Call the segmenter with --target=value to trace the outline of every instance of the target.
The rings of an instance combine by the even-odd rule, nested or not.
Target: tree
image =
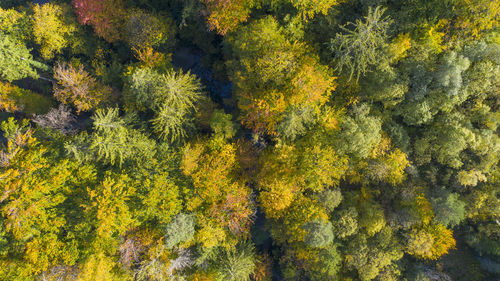
[[[183,151],[181,166],[182,173],[192,182],[191,199],[187,204],[187,210],[196,212],[196,220],[200,228],[195,238],[207,248],[220,245],[225,246],[234,246],[239,238],[248,237],[255,210],[251,197],[251,190],[236,178],[238,166],[236,155],[237,148],[236,144],[222,143],[217,140],[204,142],[199,141],[186,145]]]
[[[283,119],[277,126],[276,130],[278,135],[284,139],[292,141],[298,137],[305,134],[308,128],[315,123],[316,119],[315,113],[313,107],[306,107],[302,108],[290,107],[285,113]]]
[[[356,23],[349,23],[353,26],[353,30],[342,27],[344,34],[337,33],[334,39],[333,37],[329,44],[331,51],[335,53],[335,62],[337,70],[342,71],[346,69],[349,76],[349,81],[354,75],[357,81],[361,75],[365,75],[369,70],[370,66],[383,63],[387,60],[386,56],[382,50],[386,43],[387,37],[387,31],[392,21],[387,17],[382,17],[386,9],[378,6],[374,9],[369,8],[367,16],[363,20],[356,20]]]
[[[120,39],[120,32],[116,32],[121,30],[125,16],[125,11],[121,0],[106,0],[102,1],[94,0],[72,0],[72,4],[75,10],[78,20],[82,25],[87,24],[91,25],[94,29],[95,33],[109,42],[114,42]]]
[[[202,0],[206,7],[206,10],[208,25],[211,30],[216,30],[219,34],[224,35],[228,32],[234,30],[241,23],[246,21],[250,14],[252,8],[257,5],[257,1],[253,0]]]
[[[435,81],[438,86],[444,90],[448,98],[454,96],[458,95],[462,87],[463,81],[462,77],[464,72],[468,69],[470,65],[470,61],[465,56],[459,55],[455,52],[451,51],[452,52],[447,53],[442,57],[441,62],[438,69],[435,74]]]
[[[66,143],[65,147],[68,154],[74,157],[80,162],[100,160],[107,164],[122,166],[126,162],[146,163],[151,160],[156,151],[155,143],[140,132],[131,128],[130,120],[120,116],[117,108],[108,108],[104,110],[97,110],[92,118],[94,131],[90,137],[85,131],[79,134],[73,140]]]
[[[316,200],[322,204],[325,208],[327,211],[331,213],[341,202],[343,198],[342,194],[339,189],[329,190],[330,189],[326,189],[321,192],[317,194],[316,195]]]
[[[436,260],[444,254],[448,253],[449,249],[454,248],[456,244],[451,230],[446,229],[446,227],[440,224],[430,224],[418,229],[414,228],[408,236],[407,252],[419,258]]]
[[[217,259],[214,263],[215,270],[217,271],[218,276],[218,280],[239,281],[250,281],[250,275],[254,272],[255,266],[255,250],[253,245],[248,242],[244,242],[228,249],[222,249],[219,254]]]
[[[75,124],[76,118],[71,112],[69,108],[62,103],[58,108],[53,108],[47,113],[43,115],[34,115],[33,122],[42,127],[51,129],[56,130],[66,135],[71,134],[76,132],[76,128]]]
[[[280,132],[284,134],[283,139],[292,138],[303,133],[305,125],[309,126],[312,114],[321,112],[320,107],[326,103],[331,93],[335,88],[334,78],[329,67],[319,64],[319,58],[311,54],[308,46],[301,42],[290,43],[287,39],[275,19],[269,16],[241,28],[239,32],[226,37],[226,41],[231,48],[232,59],[227,62],[230,77],[235,85],[235,93],[238,99],[238,106],[241,111],[242,123],[255,132],[277,135],[276,129],[282,120],[286,118],[280,125]]]
[[[337,0],[322,0],[318,1],[312,0],[288,0],[299,12],[304,19],[310,18],[312,19],[316,14],[320,14],[326,15],[331,7],[338,4]]]
[[[2,223],[8,233],[12,243],[16,242],[20,256],[16,257],[9,268],[15,271],[17,276],[28,278],[59,264],[70,264],[76,261],[79,251],[66,242],[72,239],[65,234],[64,226],[67,222],[66,218],[60,215],[63,203],[66,199],[66,191],[69,187],[69,182],[80,180],[78,174],[74,172],[79,169],[78,164],[72,161],[57,159],[47,147],[40,144],[38,140],[33,137],[33,130],[29,127],[27,122],[17,123],[11,118],[1,125],[3,133],[7,140],[7,144],[0,153],[0,164],[2,168],[0,172],[1,184],[0,210],[2,217]],[[0,272],[1,277],[5,272]]]
[[[469,0],[464,2],[454,3],[454,9],[457,14],[457,20],[454,24],[454,28],[456,28],[457,32],[460,37],[471,37],[479,38],[486,32],[492,29],[500,23],[497,17],[500,12],[500,5],[495,2],[479,0]]]
[[[90,224],[96,228],[96,233],[99,238],[107,241],[117,235],[123,235],[132,228],[137,225],[137,221],[128,203],[135,192],[134,187],[130,186],[130,179],[127,175],[113,174],[108,172],[100,183],[93,188],[88,188],[88,200],[84,205],[86,217]]]
[[[182,213],[179,213],[167,226],[165,230],[165,244],[167,248],[171,248],[182,242],[190,241],[194,236],[195,232],[195,221],[194,216]]]
[[[32,37],[32,27],[30,23],[30,18],[25,11],[19,11],[15,9],[4,9],[0,7],[0,26],[2,26],[1,34],[9,35],[19,42],[27,43]]]
[[[57,81],[57,84],[54,84],[54,96],[60,101],[66,104],[71,104],[75,106],[77,110],[77,113],[90,110],[94,108],[100,103],[109,97],[112,91],[110,87],[101,84],[87,72],[84,69],[83,65],[75,66],[63,62],[61,63],[57,63],[54,67],[54,77]]]
[[[304,226],[308,233],[305,238],[305,242],[308,246],[316,248],[323,248],[332,243],[334,237],[333,232],[333,227],[330,222],[314,221],[309,221]]]
[[[261,186],[262,190],[259,197],[260,206],[263,208],[267,216],[271,218],[274,217],[279,217],[285,209],[291,205],[295,197],[298,187],[294,185],[278,179],[273,180],[267,179],[262,181]]]
[[[380,231],[386,226],[386,223],[384,211],[380,205],[375,202],[365,201],[360,204],[359,211],[359,216],[358,223],[359,227],[363,229],[366,234],[370,237],[373,236]]]
[[[7,82],[0,82],[0,110],[8,112],[12,112],[21,111],[28,114],[39,114],[46,113],[50,108],[53,104],[53,100],[50,99],[45,96],[16,86]]]
[[[35,61],[26,46],[16,40],[11,36],[0,33],[0,78],[10,82],[28,77],[36,79],[38,78],[37,68],[45,70],[48,67],[39,62]]]
[[[342,260],[343,259],[340,252],[338,248],[338,244],[331,243],[324,248],[319,250],[318,254],[314,253],[304,261],[307,265],[306,275],[312,280],[330,280],[338,277],[341,266]]]
[[[366,158],[379,142],[381,138],[381,123],[379,119],[368,115],[370,109],[368,105],[364,104],[353,107],[352,113],[350,116],[346,116],[340,125],[341,129],[337,143],[341,151],[358,158]]]
[[[369,238],[361,234],[355,236],[347,242],[347,251],[345,259],[348,267],[356,269],[358,275],[361,280],[373,280],[381,273],[391,265],[393,261],[397,261],[403,257],[403,252],[401,247],[391,228],[385,226],[381,231],[374,236]]]
[[[235,136],[236,132],[236,128],[235,124],[231,121],[232,117],[230,114],[225,114],[223,110],[217,109],[212,113],[212,116],[210,118],[210,126],[213,131],[216,138],[220,138],[224,140],[231,139]]]
[[[117,265],[115,261],[110,257],[101,252],[100,253],[94,254],[88,257],[82,265],[82,268],[78,275],[77,280],[85,281],[89,281],[94,280],[94,281],[115,280],[122,280],[124,276],[117,273],[116,269]]]
[[[434,198],[431,200],[436,218],[437,221],[445,226],[453,227],[457,225],[464,220],[465,216],[465,208],[466,204],[459,199],[459,195],[455,193],[449,193],[449,194],[439,197]]]
[[[341,238],[345,238],[354,234],[358,231],[358,223],[357,221],[358,213],[355,208],[351,207],[350,208],[341,210],[335,214],[335,220],[333,220],[334,232],[334,236]]]
[[[137,190],[140,195],[139,196],[141,200],[141,207],[138,212],[141,221],[154,221],[162,225],[170,222],[175,215],[181,210],[182,201],[180,197],[180,189],[167,173],[161,173],[151,176],[145,174],[145,178],[140,178]]]
[[[46,59],[50,59],[57,53],[61,53],[62,49],[68,45],[68,39],[76,30],[75,23],[70,22],[67,15],[69,8],[66,6],[47,3],[41,5],[33,5],[33,33],[35,37],[35,42],[41,45],[40,49],[42,56]]]
[[[187,136],[189,127],[192,127],[191,119],[198,103],[202,98],[202,88],[200,82],[197,77],[189,73],[177,72],[171,70],[164,74],[148,68],[137,69],[130,77],[127,97],[130,101],[131,105],[136,107],[140,110],[150,109],[154,112],[155,116],[152,121],[154,129],[161,138],[172,142],[176,142],[180,141]]]
[[[128,10],[128,16],[124,25],[124,38],[128,43],[132,49],[142,50],[148,47],[156,47],[160,45],[174,40],[175,36],[175,31],[172,20],[169,18],[154,16],[140,9]]]

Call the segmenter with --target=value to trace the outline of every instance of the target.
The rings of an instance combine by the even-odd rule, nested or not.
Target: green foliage
[[[124,37],[132,49],[133,48],[140,50],[149,47],[155,47],[161,44],[164,44],[168,41],[173,41],[175,36],[175,30],[172,24],[172,20],[168,18],[154,16],[142,10],[137,9],[129,11],[128,16],[124,25]]]
[[[318,262],[311,267],[308,274],[312,280],[326,280],[336,278],[341,267],[342,259],[340,252],[337,248],[337,245],[333,244],[333,243],[320,250],[318,258]]]
[[[236,132],[236,127],[232,120],[232,116],[229,114],[225,114],[223,110],[216,109],[210,118],[210,126],[214,133],[215,137],[219,137],[223,139],[231,139],[235,136]]]
[[[345,238],[352,235],[356,233],[358,229],[358,223],[357,219],[358,217],[358,213],[355,208],[350,208],[341,210],[336,213],[334,221],[333,219],[334,233],[335,237]]]
[[[393,233],[392,229],[388,227],[384,227],[379,233],[369,239],[363,235],[357,235],[347,243],[348,247],[346,259],[346,262],[349,267],[355,268],[361,280],[372,280],[374,279],[391,265],[394,260],[398,260],[403,256],[403,252],[398,240]]]
[[[352,114],[346,116],[340,125],[341,129],[338,140],[337,142],[340,150],[353,156],[359,158],[366,158],[372,150],[379,142],[381,137],[380,133],[381,129],[381,123],[379,118],[373,117],[368,115],[370,110],[369,106],[363,103],[362,105],[356,106],[352,109]]]
[[[248,242],[243,242],[236,246],[229,249],[222,249],[219,254],[217,260],[214,262],[214,266],[217,273],[217,280],[240,281],[250,281],[250,275],[254,272],[255,266],[255,250],[253,245]]]
[[[287,110],[284,115],[283,119],[277,126],[277,132],[279,136],[286,140],[294,141],[298,137],[305,134],[308,128],[313,124],[314,124],[316,115],[313,108],[309,107],[301,108],[296,108],[294,107]]]
[[[30,52],[25,45],[17,41],[11,36],[0,33],[0,78],[11,82],[17,80],[28,77],[34,78],[38,78],[37,69],[47,69],[47,66],[34,60]]]
[[[179,187],[170,179],[165,175],[156,175],[151,179],[145,179],[140,186],[145,190],[140,190],[141,194],[142,207],[140,211],[143,215],[142,219],[146,221],[151,220],[159,222],[161,224],[165,224],[171,221],[172,217],[180,211],[182,202],[179,196]]]
[[[499,1],[478,0],[339,1],[332,0],[96,0],[44,1],[0,0],[0,111],[0,190],[0,280],[13,281],[55,280],[124,281],[211,280],[260,281],[283,280],[497,280],[500,276],[500,168],[500,72]]]
[[[185,138],[188,134],[188,130],[192,125],[191,119],[198,103],[202,98],[202,86],[197,78],[189,73],[177,72],[170,70],[165,74],[161,74],[153,69],[143,68],[135,71],[130,77],[129,82],[128,97],[132,103],[135,103],[139,110],[147,109],[151,110],[156,114],[152,121],[155,132],[163,139],[173,142],[178,142]]]
[[[440,63],[439,68],[436,72],[436,82],[440,87],[444,89],[447,96],[453,96],[457,95],[462,86],[462,73],[468,69],[470,65],[470,61],[466,58],[461,55],[457,55],[456,53],[452,51],[443,56],[441,64]]]
[[[277,20],[268,16],[241,28],[240,32],[231,34],[225,41],[231,49],[231,60],[227,62],[229,75],[235,86],[235,93],[238,98],[238,106],[241,111],[242,123],[255,132],[276,135],[277,125],[284,138],[293,138],[304,133],[305,127],[310,125],[314,113],[318,113],[321,107],[327,100],[335,86],[334,79],[329,68],[319,63],[319,59],[315,56],[310,54],[308,46],[302,42],[290,42],[286,37]]]
[[[131,128],[130,121],[125,118],[120,116],[117,108],[98,109],[93,117],[93,134],[89,135],[84,132],[75,137],[73,141],[66,143],[66,151],[80,162],[96,160],[113,165],[118,164],[119,166],[123,165],[125,161],[135,161],[144,163],[151,159],[155,153],[155,142],[151,140],[137,130]]]
[[[2,9],[0,6],[0,25],[2,28],[1,33],[11,36],[21,42],[25,42],[31,39],[32,35],[30,19],[26,12],[27,11],[19,11],[15,9]]]
[[[194,235],[195,231],[195,220],[193,216],[184,213],[180,213],[165,227],[165,244],[167,248],[171,248],[179,244],[179,243],[188,241],[192,239]]]
[[[341,191],[338,189],[331,190],[327,189],[324,190],[316,195],[316,200],[318,200],[325,208],[328,212],[332,212],[341,202],[343,198]]]
[[[436,218],[438,222],[446,226],[454,227],[464,220],[465,216],[465,203],[459,199],[459,195],[455,193],[450,193],[442,197],[438,197],[431,200]]]
[[[357,80],[368,72],[371,66],[385,63],[387,59],[383,51],[387,38],[387,31],[392,21],[387,17],[382,17],[386,9],[378,6],[375,9],[369,8],[367,16],[362,20],[358,20],[354,23],[349,24],[353,26],[353,30],[343,27],[344,34],[338,33],[331,40],[329,44],[330,49],[335,55],[335,63],[337,71],[346,71],[350,80],[354,75]]]
[[[308,222],[304,225],[304,229],[308,232],[305,238],[305,242],[308,246],[316,248],[323,248],[332,243],[334,237],[333,232],[333,225],[329,222],[325,222],[320,221],[316,220]]]
[[[373,236],[384,228],[386,224],[384,211],[378,203],[372,202],[363,202],[360,207],[358,223],[360,228],[364,230],[368,236]]]

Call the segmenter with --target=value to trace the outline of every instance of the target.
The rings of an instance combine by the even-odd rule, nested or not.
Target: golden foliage
[[[228,32],[233,30],[241,23],[247,20],[251,12],[251,8],[255,6],[254,0],[202,0],[206,7],[208,25],[211,30],[216,30],[220,35],[224,35]]]

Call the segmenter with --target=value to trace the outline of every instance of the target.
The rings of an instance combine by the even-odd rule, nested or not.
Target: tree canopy
[[[355,0],[0,0],[0,281],[202,281],[445,280],[500,280],[500,2],[487,0],[411,0],[405,1]]]

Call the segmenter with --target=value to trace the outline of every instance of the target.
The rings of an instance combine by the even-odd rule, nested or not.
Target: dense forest
[[[182,280],[189,281],[354,280],[456,281],[500,280],[500,0],[0,0],[0,280],[41,281],[151,281]]]

